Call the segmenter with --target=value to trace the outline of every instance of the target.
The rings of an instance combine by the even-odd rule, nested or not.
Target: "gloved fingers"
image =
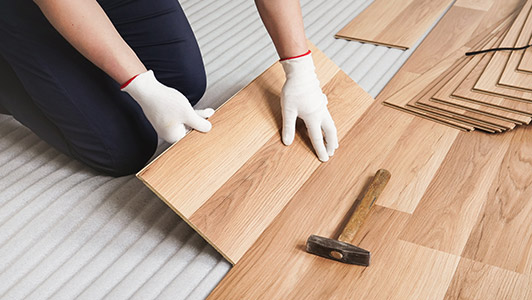
[[[185,125],[189,126],[194,129],[203,132],[207,132],[211,130],[212,126],[212,124],[208,121],[196,113],[190,113],[188,117],[186,123],[185,121]]]
[[[291,145],[294,139],[295,133],[296,123],[297,117],[297,113],[293,111],[285,111],[283,108],[283,114],[282,112],[283,117],[282,138],[283,143],[288,146]]]
[[[327,151],[329,156],[332,156],[339,145],[338,143],[337,130],[334,123],[329,113],[327,115],[323,121],[322,126],[323,131],[325,135],[326,145]]]
[[[323,162],[324,162],[328,161],[329,157],[325,146],[322,132],[320,123],[315,122],[311,122],[313,123],[307,124],[307,130],[313,146],[319,159]]]
[[[164,136],[162,136],[163,139],[172,144],[180,140],[186,135],[187,131],[184,125],[185,124],[178,124],[169,129],[166,133],[165,131]]]
[[[211,117],[214,113],[214,110],[211,108],[208,108],[204,109],[199,109],[195,110],[196,114],[197,114],[201,117],[205,119],[207,119]]]

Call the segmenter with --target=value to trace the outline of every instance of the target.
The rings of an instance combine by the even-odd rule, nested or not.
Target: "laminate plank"
[[[288,148],[279,142],[279,138],[276,134],[258,151],[206,202],[190,217],[189,222],[215,245],[234,265],[250,247],[301,186],[321,163],[315,157],[310,141],[307,137],[304,124],[299,124],[300,133],[292,145]],[[324,92],[329,96],[329,109],[337,124],[338,136],[340,140],[374,100],[351,80],[344,72],[340,71],[324,86]]]
[[[392,174],[400,174],[400,176],[394,176],[394,180],[391,181],[382,192],[376,203],[382,206],[408,213],[413,213],[427,188],[456,138],[459,132],[446,126],[441,126],[437,123],[433,122],[429,122],[420,118],[413,118],[393,148],[393,151],[388,154],[383,163]],[[422,140],[424,147],[411,147]],[[403,159],[406,157],[416,157],[415,160]]]
[[[278,134],[280,126],[279,120],[280,112],[279,97],[284,79],[284,73],[280,64],[275,63],[246,87],[220,107],[210,121],[213,125],[213,129],[207,135],[193,130],[184,138],[170,147],[161,155],[136,175],[186,220],[202,205],[256,152],[273,136]],[[315,62],[318,76],[323,87],[340,69],[320,51],[310,44]]]
[[[308,254],[303,250],[306,239],[311,233],[335,238],[352,207],[354,199],[360,196],[376,167],[382,165],[383,153],[392,153],[397,131],[404,132],[409,122],[402,121],[410,117],[377,104],[372,106],[344,139],[344,147],[337,150],[355,154],[361,159],[349,163],[346,155],[336,156],[327,164],[321,165],[238,264],[233,268],[211,295],[211,299],[241,298],[252,299],[299,299],[348,298],[352,297],[364,299],[381,299],[398,291],[398,298],[411,294],[428,295],[436,291],[443,296],[447,286],[438,284],[450,281],[459,257],[395,240],[407,220],[407,214],[380,207],[376,207],[353,242],[361,247],[372,250],[374,264],[369,268],[359,268],[334,262]],[[357,127],[372,124],[383,116],[387,116],[372,130],[358,131]],[[327,181],[331,188],[319,191],[317,183]],[[408,280],[401,276],[394,276],[389,270],[402,270]],[[380,292],[375,295],[367,294],[370,285]],[[415,261],[420,264],[410,264]]]
[[[461,258],[457,269],[450,286],[445,296],[445,300],[462,299],[513,299],[517,300],[522,299],[530,299],[529,297],[531,282],[529,276],[513,272],[464,258]]]
[[[467,51],[468,47],[463,47],[463,48],[446,58],[434,67],[412,81],[406,86],[388,98],[384,100],[383,104],[396,108],[404,109],[407,112],[414,112],[419,111],[421,117],[423,117],[434,120],[434,119],[430,117],[431,114],[414,107],[407,107],[408,102],[413,98],[420,94],[420,93],[434,82],[454,64],[459,57],[459,53],[463,53],[463,51]],[[474,125],[449,118],[444,120],[443,116],[435,119],[436,120],[442,123],[450,125],[456,128],[463,128],[469,131],[474,130]]]
[[[460,129],[471,131],[478,128],[488,132],[501,132],[488,124],[476,122],[474,120],[461,118],[451,114],[445,114],[444,112],[425,109],[418,107],[408,106],[409,102],[417,97],[421,97],[423,92],[429,90],[434,85],[438,84],[440,76],[444,76],[464,60],[469,58],[463,58],[463,53],[468,51],[483,44],[483,40],[489,40],[488,33],[495,32],[504,27],[506,22],[502,21],[497,24],[492,26],[488,31],[470,40],[460,48],[451,53],[437,64],[412,81],[401,90],[384,100],[384,104],[404,111],[410,113]],[[443,18],[448,16],[452,17],[455,13],[453,9]],[[480,21],[474,19],[474,21],[480,23]],[[461,17],[461,14],[456,15]],[[464,8],[458,8],[459,10]]]
[[[463,251],[462,256],[480,262],[520,273],[528,273],[527,267],[532,264],[532,201],[532,172],[532,128],[522,127],[515,130],[508,150],[502,162],[494,173],[495,177],[489,188],[486,202],[478,218],[474,228]]]
[[[436,82],[429,85],[420,94],[421,96],[415,97],[409,101],[407,105],[434,112],[444,116],[451,116],[459,120],[464,120],[469,122],[482,130],[482,127],[487,126],[493,130],[498,131],[509,129],[513,129],[517,124],[513,121],[501,118],[497,118],[486,114],[481,114],[477,112],[463,109],[458,107],[450,106],[444,104],[431,101],[433,96],[453,77],[466,65],[473,59],[470,57],[463,57],[437,79]],[[475,46],[475,48],[484,47],[493,47],[493,46],[504,32],[502,28],[498,33],[492,35],[494,37],[488,37],[482,42]],[[509,20],[504,23],[509,23]]]
[[[515,128],[516,124],[515,122],[506,120],[477,112],[451,106],[441,103],[431,101],[433,95],[457,69],[458,69],[465,64],[462,63],[451,72],[444,77],[426,93],[419,97],[414,98],[407,103],[407,106],[413,106],[423,110],[425,110],[433,112],[443,116],[449,116],[458,120],[466,121],[473,125],[479,129],[487,128],[499,132]]]
[[[480,94],[470,91],[474,96],[469,97],[479,96],[472,99],[453,95],[458,86],[470,75],[473,70],[483,59],[483,55],[478,55],[471,58],[464,66],[460,68],[445,82],[441,88],[436,91],[429,101],[445,103],[444,104],[461,108],[468,110],[486,114],[493,117],[497,117],[520,124],[527,124],[531,122],[530,114],[532,111],[532,106],[525,103],[492,96],[488,97],[481,97],[485,94]],[[529,113],[523,112],[528,106]],[[489,60],[485,59],[484,67]],[[470,87],[472,88],[472,83]]]
[[[511,55],[508,51],[499,51],[494,54],[483,73],[480,76],[474,87],[475,90],[498,95],[514,99],[532,101],[532,92],[520,90],[499,85],[498,82],[503,71]],[[518,36],[524,25],[526,19],[531,9],[532,1],[527,1],[508,32],[502,42],[500,47],[514,47]]]
[[[311,233],[336,238],[352,209],[354,198],[359,197],[376,169],[383,167],[392,170],[392,179],[379,199],[386,204],[392,203],[391,198],[396,194],[384,193],[393,186],[398,192],[402,183],[407,182],[415,198],[425,193],[425,188],[415,186],[425,184],[424,174],[441,183],[439,200],[445,200],[450,189],[452,197],[467,194],[466,187],[471,190],[471,199],[479,199],[483,197],[490,170],[496,170],[506,152],[504,142],[511,134],[493,136],[484,134],[464,133],[391,109],[374,102],[341,141],[342,146],[328,163],[320,165],[228,274],[211,294],[210,299],[377,299],[397,298],[420,299],[442,299],[455,276],[461,251],[448,253],[399,239],[411,223],[409,218],[421,219],[420,208],[426,200],[424,195],[421,202],[398,207],[416,207],[412,215],[377,205],[352,243],[371,251],[373,255],[372,266],[364,268],[338,263],[306,253],[304,249],[305,241]],[[427,66],[420,64],[420,69],[401,70],[384,91],[384,95],[390,96],[424,72],[419,71]],[[481,211],[476,205],[479,201],[471,201],[473,209],[455,200],[456,207],[442,207],[441,211],[450,210],[462,213],[461,220],[468,220],[474,210]],[[418,222],[420,227],[442,228],[438,224]],[[441,176],[446,176],[448,183],[467,181],[464,185],[447,185]],[[476,221],[474,216],[465,230],[470,232]],[[495,23],[499,19],[491,18],[477,24]],[[425,208],[426,218],[430,219],[433,211]],[[441,130],[438,137],[431,137],[434,129]],[[444,172],[438,162],[441,158],[446,166]],[[412,181],[401,178],[404,170]],[[508,1],[497,1],[499,8],[503,4],[510,5]],[[433,157],[438,157],[434,162],[422,162]],[[471,149],[459,156],[460,149]],[[468,238],[460,235],[463,245]],[[439,44],[443,52],[448,45]],[[411,163],[412,169],[406,168]]]
[[[517,70],[525,72],[532,72],[532,48],[529,48],[524,51],[523,55],[520,60],[518,65]],[[532,43],[532,38],[529,42],[529,44]]]
[[[494,171],[501,163],[506,153],[513,134],[511,132],[506,134],[487,137],[480,133],[471,133],[467,135],[459,135],[445,159],[402,233],[400,238],[416,244],[457,255],[461,255],[488,195],[489,188],[496,175]]]
[[[512,98],[509,98],[499,95],[485,93],[474,90],[473,88],[479,77],[483,73],[493,54],[494,53],[488,53],[483,57],[482,57],[477,65],[473,67],[472,71],[468,74],[466,76],[460,84],[458,81],[458,87],[452,92],[451,97],[464,101],[469,101],[508,110],[528,117],[532,116],[532,102],[524,100]]]
[[[513,129],[516,125],[515,123],[487,116],[462,109],[447,106],[443,104],[429,101],[436,91],[441,88],[450,77],[466,64],[468,58],[463,58],[448,69],[430,84],[417,96],[411,99],[406,105],[437,114],[441,118],[446,117],[455,119],[459,121],[464,121],[479,129],[492,132],[501,132],[508,129]]]
[[[337,38],[366,42],[403,49],[407,49],[413,46],[430,27],[445,11],[454,1],[448,0],[375,0],[372,4],[343,28],[334,36]]]
[[[523,56],[524,51],[512,51],[504,69],[498,82],[501,85],[526,91],[532,91],[532,73],[528,72],[524,72],[517,70],[520,61]],[[521,31],[518,36],[514,45],[518,47],[519,46],[528,44],[532,35],[532,14],[530,10],[528,15]]]

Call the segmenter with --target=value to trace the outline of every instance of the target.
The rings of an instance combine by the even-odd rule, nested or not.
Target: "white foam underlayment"
[[[0,115],[0,299],[155,299],[204,299],[230,269],[231,265],[134,176],[115,178],[99,175],[81,164],[57,152],[9,116]],[[260,20],[253,0],[183,0],[181,3],[197,36],[204,58],[208,79],[208,90],[197,107],[217,107],[248,83],[278,59],[270,39]],[[373,96],[378,94],[412,52],[332,38],[334,34],[372,2],[362,0],[302,0],[302,7],[307,35],[312,42]],[[158,154],[169,145],[161,144]]]

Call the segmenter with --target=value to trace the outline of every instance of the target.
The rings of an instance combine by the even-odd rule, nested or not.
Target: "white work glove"
[[[282,89],[281,96],[281,104],[283,120],[282,137],[283,143],[288,146],[293,142],[295,133],[296,121],[297,117],[301,118],[305,123],[310,139],[319,159],[325,163],[338,147],[337,129],[327,108],[327,97],[321,90],[319,81],[315,72],[315,68],[312,57],[309,50],[308,54],[299,57],[282,60],[280,62],[284,69],[286,76],[286,81]],[[322,131],[325,135],[326,146],[324,143],[324,138]]]
[[[202,132],[209,132],[212,126],[210,122],[205,119],[213,115],[214,110],[210,108],[202,110],[194,110],[190,103],[182,93],[161,83],[156,79],[152,70],[136,75],[136,77],[120,89],[127,92],[132,98],[138,102],[147,118],[154,128],[160,138],[172,144],[178,141],[184,137],[188,130],[187,126]]]

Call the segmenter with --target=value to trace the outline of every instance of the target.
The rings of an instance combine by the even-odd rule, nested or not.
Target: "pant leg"
[[[84,58],[54,30],[34,3],[30,1],[15,1],[8,4],[0,3],[0,53],[12,67],[21,84],[27,92],[27,96],[8,101],[4,105],[20,121],[53,146],[94,168],[113,175],[124,175],[138,171],[152,155],[156,147],[156,135],[137,103],[126,94],[119,91],[118,84]],[[121,34],[149,69],[153,69],[160,82],[180,90],[194,105],[204,93],[206,84],[204,68],[197,42],[182,9],[175,0],[139,1],[103,0],[99,2]],[[57,134],[52,134],[53,130],[43,125],[45,120],[56,127]]]
[[[32,1],[1,1],[0,6],[0,54],[11,67],[26,93],[18,91],[14,95],[10,95],[2,89],[2,104],[15,118],[57,149],[83,162],[93,168],[114,176],[126,175],[136,172],[146,163],[156,150],[157,138],[155,131],[144,115],[139,105],[128,95],[120,91],[117,83],[83,57],[52,27]],[[15,77],[11,75],[9,80],[16,82]]]
[[[174,0],[97,0],[100,4],[126,42],[128,43],[148,69],[152,69],[155,75],[159,81],[182,92],[194,106],[204,94],[206,86],[206,78],[204,66],[200,50],[192,29],[178,1]]]

